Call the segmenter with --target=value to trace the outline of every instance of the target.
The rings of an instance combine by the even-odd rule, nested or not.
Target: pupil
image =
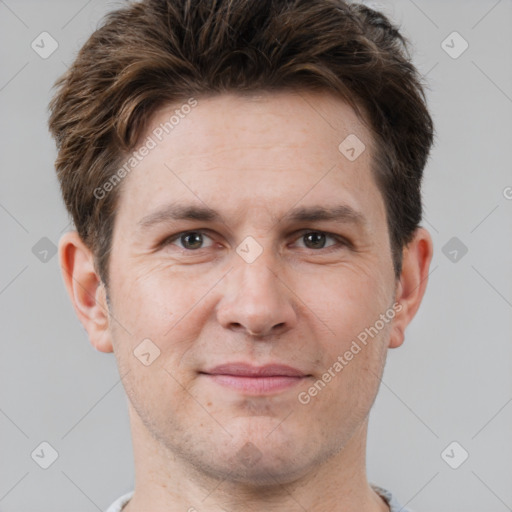
[[[191,248],[197,248],[197,245],[201,245],[202,241],[201,236],[199,233],[194,232],[182,236],[182,242],[184,246]],[[189,239],[190,238],[195,239],[195,242],[193,239],[191,243],[188,243],[187,239]],[[193,246],[195,247],[190,247]]]
[[[313,239],[313,245],[314,247],[318,247],[318,246],[317,242],[320,241],[320,246],[323,247],[325,235],[321,233],[310,233],[306,235],[306,236],[308,240]]]
[[[194,232],[193,233],[189,233],[182,236],[182,244],[190,248],[196,248],[201,245],[202,241],[201,233]],[[308,242],[312,242],[311,245],[316,248],[319,246],[323,247],[325,240],[325,235],[321,233],[310,233],[306,235]],[[192,239],[193,240],[189,243],[188,239]]]

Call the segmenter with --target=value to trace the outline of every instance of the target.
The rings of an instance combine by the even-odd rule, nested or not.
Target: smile
[[[216,384],[241,392],[255,395],[268,394],[274,393],[288,389],[297,385],[310,376],[299,370],[286,365],[274,364],[257,367],[244,363],[228,363],[200,373]]]

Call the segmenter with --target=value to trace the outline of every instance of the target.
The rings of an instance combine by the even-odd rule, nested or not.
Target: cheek
[[[366,415],[378,389],[387,350],[386,340],[389,335],[390,323],[381,322],[380,315],[385,314],[392,305],[392,281],[373,269],[378,268],[369,266],[333,274],[317,295],[318,299],[311,307],[331,330],[317,338],[321,351],[322,365],[325,373],[318,378],[328,383],[318,395],[316,405],[319,409],[337,404],[330,414],[334,425],[343,423],[343,418],[347,410],[352,411],[352,420],[360,420]]]
[[[212,318],[216,293],[216,285],[221,285],[220,279],[224,272],[198,272],[193,265],[176,269],[166,262],[148,267],[141,266],[136,269],[119,268],[119,272],[111,282],[115,293],[113,299],[115,319],[127,329],[116,328],[113,337],[122,340],[122,351],[129,359],[131,365],[139,363],[129,357],[143,340],[150,339],[160,351],[158,364],[179,373],[181,382],[185,384],[194,376],[186,369],[194,362],[197,355],[198,344],[208,320]],[[212,350],[211,340],[208,349]]]
[[[175,271],[170,265],[150,266],[142,265],[138,268],[126,269],[118,274],[116,281],[112,283],[116,291],[116,311],[137,328],[145,325],[157,332],[161,329],[169,330],[182,318],[190,312],[208,289],[208,284],[203,277],[197,275],[194,277],[192,272]]]
[[[320,319],[324,321],[329,330],[330,337],[337,341],[337,350],[340,343],[344,345],[351,340],[356,338],[359,333],[375,323],[380,314],[384,313],[390,305],[393,290],[391,281],[385,272],[379,272],[378,262],[372,262],[367,265],[361,265],[337,269],[313,280],[305,280],[303,289],[316,290],[308,295],[309,299],[305,301],[317,315]]]
[[[118,275],[130,276],[123,279],[112,280],[112,287],[116,290],[112,300],[113,306],[112,336],[121,375],[129,372],[126,382],[126,391],[132,402],[140,414],[149,409],[157,410],[164,402],[171,408],[180,404],[185,408],[185,403],[190,397],[184,389],[190,385],[194,374],[181,365],[187,359],[187,354],[200,334],[201,322],[197,315],[201,315],[200,300],[204,293],[200,286],[187,286],[187,281],[169,272],[167,277],[163,277],[163,273],[156,273],[153,268],[151,272],[132,272],[124,270]]]

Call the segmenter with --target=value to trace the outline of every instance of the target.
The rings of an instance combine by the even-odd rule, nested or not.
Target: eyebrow
[[[190,205],[176,204],[170,204],[146,216],[139,221],[138,225],[143,228],[148,228],[154,225],[174,220],[188,220],[211,221],[221,220],[220,214],[208,207],[203,207]]]
[[[363,227],[367,224],[365,216],[360,212],[348,205],[339,205],[331,207],[316,205],[315,206],[294,208],[284,215],[278,222],[286,221],[293,222],[338,221],[336,222],[353,224],[359,227]],[[199,206],[174,203],[165,206],[141,219],[138,223],[139,227],[144,228],[149,228],[155,225],[171,221],[182,220],[195,220],[208,222],[218,221],[222,221],[222,217],[218,212],[211,208],[206,206]]]
[[[347,205],[338,205],[333,207],[318,206],[304,207],[293,209],[284,216],[281,220],[292,222],[300,221],[301,222],[328,221],[336,221],[342,223],[348,223],[357,225],[363,227],[366,223],[366,219],[362,213]]]

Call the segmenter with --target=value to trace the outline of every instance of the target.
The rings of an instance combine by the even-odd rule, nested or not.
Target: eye
[[[176,245],[187,252],[192,252],[211,247],[213,246],[214,242],[204,231],[199,230],[197,231],[187,231],[178,233],[169,237],[162,242],[161,246],[172,245]],[[341,237],[321,231],[302,231],[301,235],[297,240],[303,240],[306,249],[320,250],[323,249],[336,249],[336,246],[347,246],[350,244]],[[326,245],[328,239],[334,240],[334,243]],[[204,245],[205,238],[211,241],[208,245]]]
[[[203,248],[202,246],[204,238],[211,239],[204,232],[200,231],[187,231],[172,236],[164,241],[164,245],[173,244],[176,240],[181,244],[181,248],[186,250],[191,251],[197,250]]]
[[[305,242],[306,248],[313,249],[322,249],[331,247],[336,244],[346,245],[346,243],[338,236],[327,233],[320,231],[310,231],[303,234],[298,240],[304,240]],[[325,244],[328,237],[336,242],[326,247]]]

